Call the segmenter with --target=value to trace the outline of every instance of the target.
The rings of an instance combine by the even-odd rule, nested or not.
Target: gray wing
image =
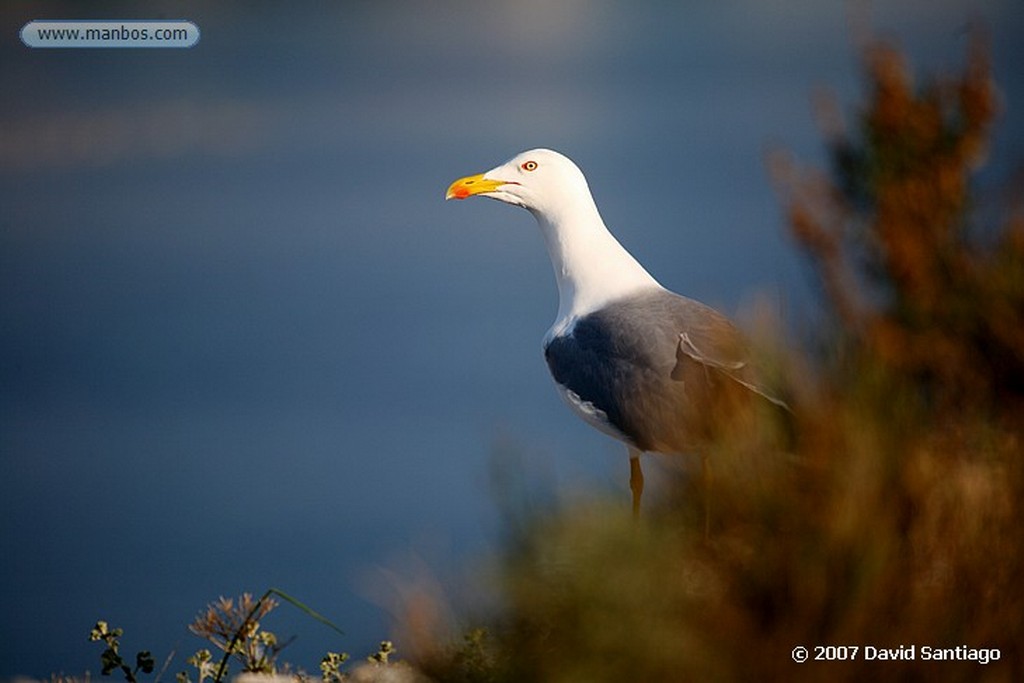
[[[747,353],[741,333],[722,314],[697,301],[663,290],[617,301],[577,321],[570,336],[554,339],[544,351],[554,379],[606,413],[610,423],[642,450],[674,452],[691,451],[711,436],[717,420],[750,397],[751,392],[759,393],[747,365]]]

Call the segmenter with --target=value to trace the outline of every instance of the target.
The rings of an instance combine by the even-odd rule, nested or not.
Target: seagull
[[[446,199],[464,199],[478,195],[527,209],[537,220],[551,260],[559,292],[557,318],[542,340],[545,359],[561,397],[578,416],[595,428],[625,444],[628,449],[633,513],[639,514],[644,482],[640,456],[649,452],[673,454],[699,453],[714,437],[724,421],[758,396],[778,405],[785,405],[756,384],[742,335],[726,317],[709,306],[665,289],[620,243],[604,224],[582,171],[568,157],[549,149],[532,149],[486,172],[457,179],[447,190]],[[702,455],[702,471],[708,483],[707,457]]]

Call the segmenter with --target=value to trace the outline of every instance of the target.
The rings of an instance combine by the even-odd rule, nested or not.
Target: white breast
[[[609,421],[605,412],[597,407],[592,402],[583,400],[576,392],[556,382],[556,386],[561,397],[578,416],[593,427],[606,434],[628,445],[632,445],[631,439],[621,432],[613,425]]]

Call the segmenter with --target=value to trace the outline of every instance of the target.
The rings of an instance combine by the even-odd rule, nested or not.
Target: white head
[[[558,318],[549,335],[564,329],[574,317],[596,309],[607,302],[644,288],[661,287],[618,242],[606,228],[600,216],[583,173],[570,159],[550,149],[534,149],[520,154],[490,171],[456,180],[447,190],[446,199],[463,199],[476,195],[492,198],[530,210],[537,218],[548,249],[559,288],[560,302]]]
[[[574,162],[558,152],[541,148],[521,153],[505,163],[482,174],[465,177],[455,181],[447,190],[446,199],[464,199],[476,194],[525,208],[550,220],[557,219],[567,208],[592,205],[593,201],[584,175]]]

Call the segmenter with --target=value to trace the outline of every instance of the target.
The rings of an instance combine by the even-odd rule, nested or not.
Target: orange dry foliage
[[[926,384],[934,399],[984,408],[1005,408],[1005,400],[1013,399],[1012,411],[1020,410],[1019,398],[1024,388],[1024,217],[1020,206],[1008,207],[996,229],[981,230],[976,223],[972,176],[985,160],[991,129],[999,111],[999,99],[983,42],[975,37],[964,73],[918,89],[901,53],[887,46],[871,47],[865,60],[870,97],[852,132],[830,115],[827,127],[835,178],[799,171],[779,158],[773,168],[785,196],[793,237],[814,263],[829,301],[847,335],[892,371]]]

